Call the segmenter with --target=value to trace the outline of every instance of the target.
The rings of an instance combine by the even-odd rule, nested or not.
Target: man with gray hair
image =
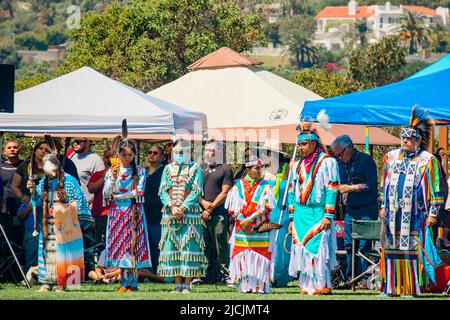
[[[229,227],[229,220],[227,211],[224,207],[224,202],[230,189],[233,185],[233,175],[232,170],[228,164],[224,163],[224,152],[222,142],[214,140],[209,140],[205,146],[204,162],[202,166],[204,178],[203,195],[199,200],[200,204],[203,209],[202,217],[205,222],[204,237],[206,248],[205,253],[208,259],[206,282],[215,283],[219,282],[224,283],[228,276],[229,254],[227,234]]]
[[[359,151],[355,148],[351,139],[348,135],[341,135],[332,142],[331,148],[335,157],[338,161],[339,171],[341,184],[339,190],[342,197],[342,201],[344,212],[344,246],[347,252],[347,263],[346,276],[349,281],[351,279],[352,225],[352,220],[376,220],[378,215],[377,202],[378,189],[377,170],[375,162],[371,156]],[[356,252],[360,251],[364,254],[365,251],[370,250],[371,242],[364,240],[356,241]],[[367,262],[360,257],[356,262],[355,270],[357,275],[363,273],[367,268]],[[360,281],[358,288],[362,289],[367,288],[367,276]]]

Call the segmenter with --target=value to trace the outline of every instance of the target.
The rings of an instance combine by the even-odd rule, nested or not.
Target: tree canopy
[[[100,13],[92,12],[83,16],[80,29],[70,31],[70,38],[73,42],[63,67],[64,73],[87,65],[106,75],[144,91],[149,91],[186,74],[188,65],[207,54],[225,45],[239,52],[250,50],[255,46],[265,44],[265,38],[261,29],[259,16],[255,14],[244,15],[235,1],[201,0],[153,0],[151,1],[136,1],[128,6],[118,3],[113,3]]]

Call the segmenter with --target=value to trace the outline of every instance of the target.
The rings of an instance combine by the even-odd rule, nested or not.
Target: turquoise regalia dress
[[[336,237],[334,227],[334,214],[339,182],[339,177],[337,161],[324,152],[317,152],[310,168],[306,168],[304,162],[296,162],[292,169],[292,180],[289,186],[289,207],[290,219],[293,223],[293,235],[289,271],[290,275],[299,279],[299,287],[310,294],[325,289],[332,289],[331,276],[331,271],[337,264],[335,253],[336,247]],[[331,228],[325,231],[319,228],[324,217],[331,219]]]
[[[201,166],[194,162],[187,164],[178,164],[174,162],[167,165],[164,169],[161,181],[159,193],[163,206],[161,223],[162,227],[161,239],[159,245],[160,251],[158,274],[163,277],[184,277],[188,278],[195,277],[203,277],[206,269],[206,258],[204,254],[205,245],[203,237],[202,214],[202,210],[198,202],[203,190],[203,174]],[[185,210],[182,221],[177,221],[173,218],[170,207],[172,205],[180,207],[184,207]]]
[[[440,207],[444,202],[442,190],[442,180],[438,160],[431,154],[424,150],[407,153],[400,149],[389,152],[385,157],[382,172],[380,197],[381,205],[386,214],[386,238],[382,250],[380,270],[383,281],[382,289],[386,294],[395,295],[415,295],[421,292],[420,288],[428,285],[430,281],[435,282],[435,268],[439,265],[440,260],[433,242],[430,228],[425,225],[427,216],[432,216],[436,217]]]

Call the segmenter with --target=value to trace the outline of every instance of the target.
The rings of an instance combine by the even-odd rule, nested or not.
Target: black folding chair
[[[105,243],[96,241],[94,233],[95,229],[95,220],[90,216],[84,215],[80,215],[79,218],[80,225],[83,235],[84,252],[85,268],[86,277],[88,272],[95,269],[96,262],[97,262],[102,250],[105,248]]]

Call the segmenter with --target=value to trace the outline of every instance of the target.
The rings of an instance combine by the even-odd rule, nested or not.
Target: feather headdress
[[[421,138],[421,147],[426,149],[430,142],[432,130],[435,124],[434,120],[430,116],[428,112],[424,109],[416,105],[414,105],[412,109],[412,113],[410,118],[410,122],[409,126],[402,129],[401,133],[401,137],[413,137],[417,139]]]
[[[309,121],[302,121],[301,119],[299,124],[296,128],[298,132],[297,138],[297,142],[306,141],[319,141],[319,136],[316,128],[313,128],[313,122]]]

